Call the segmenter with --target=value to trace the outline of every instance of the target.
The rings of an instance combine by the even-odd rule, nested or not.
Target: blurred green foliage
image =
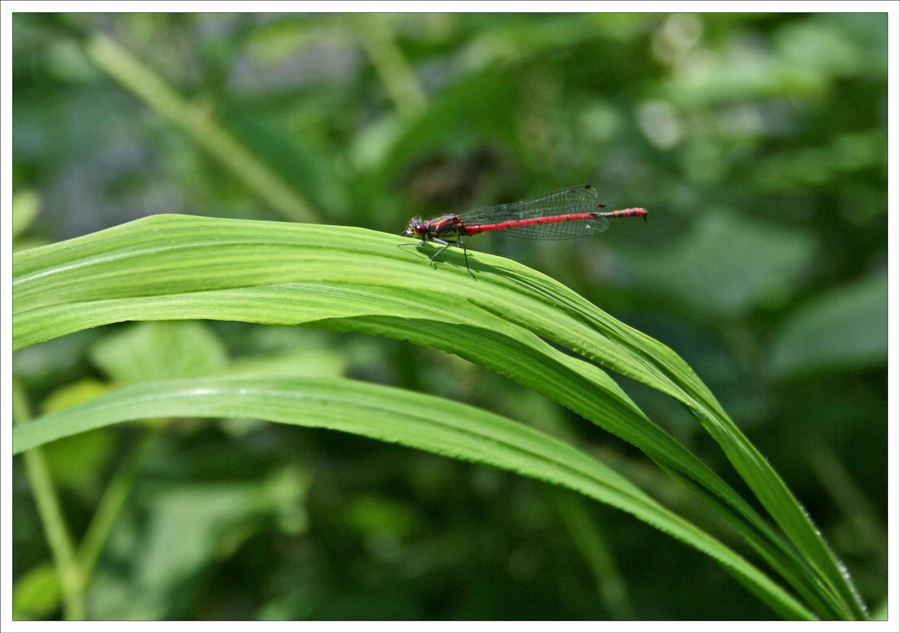
[[[104,67],[96,45],[108,36],[184,99],[195,122],[230,138],[251,157],[246,164],[293,192],[320,221],[398,232],[410,215],[438,215],[590,181],[610,207],[648,207],[649,223],[620,223],[601,238],[546,244],[482,235],[469,246],[511,256],[560,280],[610,313],[667,344],[686,359],[793,489],[843,559],[868,603],[881,604],[886,594],[887,402],[887,19],[885,14],[439,14],[305,15],[277,14],[15,14],[14,19],[14,248],[30,248],[161,212],[278,220],[290,219],[226,156],[204,144]],[[607,508],[559,502],[548,486],[477,466],[331,432],[232,421],[108,429],[68,439],[45,450],[73,535],[83,536],[109,482],[139,454],[133,487],[109,536],[86,594],[88,615],[95,618],[530,619],[767,619],[772,615],[710,560]],[[13,366],[36,410],[52,410],[133,381],[241,371],[353,376],[459,399],[539,426],[592,451],[671,508],[757,560],[702,504],[631,448],[532,392],[456,357],[396,341],[235,323],[159,323],[104,327],[17,352]],[[59,616],[59,590],[24,468],[15,462],[14,571],[16,617]],[[619,382],[648,414],[734,483],[717,448],[676,402],[623,378]],[[141,432],[156,438],[146,455],[130,451]]]

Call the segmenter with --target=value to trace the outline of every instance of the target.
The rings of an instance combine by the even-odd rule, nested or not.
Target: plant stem
[[[123,47],[104,34],[90,36],[85,45],[86,54],[96,66],[109,75],[163,116],[180,128],[198,144],[223,164],[253,191],[289,220],[301,222],[315,222],[319,219],[308,202],[215,121],[211,112],[201,105],[189,102],[161,78]]]
[[[43,451],[39,448],[34,448],[23,455],[27,474],[33,493],[39,514],[59,578],[64,604],[64,616],[66,620],[83,620],[85,617],[80,570],[76,561],[73,545]],[[14,425],[27,423],[32,417],[27,397],[19,382],[13,378],[12,402]]]
[[[887,562],[887,552],[888,536],[883,527],[877,511],[862,490],[852,478],[833,450],[823,443],[818,443],[808,453],[807,459],[817,479],[843,514],[854,535],[857,548],[863,550],[875,560]]]
[[[137,443],[132,449],[126,460],[107,487],[81,542],[77,556],[80,568],[81,592],[86,589],[104,546],[134,486],[138,468],[155,440],[157,433],[144,431]]]
[[[615,558],[610,551],[602,534],[589,515],[581,499],[570,493],[554,490],[551,497],[574,543],[586,562],[594,578],[602,602],[613,617],[620,620],[633,620],[634,616],[628,596],[627,586],[617,567]]]
[[[398,44],[391,28],[383,15],[371,14],[361,17],[353,16],[354,32],[366,51],[376,71],[399,112],[409,118],[416,115],[427,106],[427,98],[414,72]]]

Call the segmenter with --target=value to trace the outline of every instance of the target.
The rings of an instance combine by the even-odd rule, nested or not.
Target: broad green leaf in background
[[[30,569],[21,576],[15,583],[13,593],[13,620],[26,620],[30,619],[39,620],[48,619],[59,607],[61,599],[61,594],[58,574],[55,567],[49,562],[45,562]]]
[[[712,556],[749,589],[785,618],[807,619],[813,615],[740,556],[704,532],[659,505],[630,482],[587,455],[569,445],[539,431],[467,405],[402,390],[339,379],[261,378],[234,376],[136,384],[21,426],[14,433],[15,454],[64,437],[120,422],[152,417],[207,417],[242,416],[304,426],[323,427],[405,445],[459,459],[487,464],[571,489],[618,508]]]
[[[672,101],[686,107],[720,104],[778,97],[797,97],[820,98],[837,78],[874,75],[884,76],[888,50],[883,42],[887,34],[874,15],[846,13],[812,15],[805,21],[780,26],[774,33],[778,46],[764,52],[754,47],[755,54],[732,54],[714,62],[706,73],[680,74],[667,82],[666,93]]]
[[[109,568],[98,571],[90,596],[90,614],[95,619],[154,620],[171,618],[172,606],[188,598],[185,586],[201,572],[220,558],[225,558],[273,519],[288,533],[297,534],[306,530],[306,516],[303,507],[308,478],[299,470],[289,469],[255,482],[197,483],[181,484],[151,492],[146,504],[151,524],[145,525],[137,517],[127,516],[118,524],[110,539],[110,557],[133,559],[133,564],[127,568]]]
[[[228,362],[226,346],[203,323],[189,322],[178,323],[161,322],[139,324],[125,331],[108,336],[94,344],[89,353],[92,361],[112,380],[121,384],[129,384],[149,380],[170,379],[215,374],[224,370]]]
[[[15,194],[13,198],[12,211],[12,235],[14,239],[21,237],[31,226],[39,213],[40,209],[40,199],[36,192],[31,189]]]
[[[263,355],[238,358],[229,365],[227,372],[231,374],[276,375],[318,376],[339,376],[345,373],[347,366],[347,360],[339,354],[326,349],[303,349],[275,355]]]
[[[283,325],[307,325],[405,338],[453,352],[510,376],[554,399],[639,447],[702,497],[736,527],[816,609],[830,617],[863,616],[838,564],[782,481],[734,425],[699,378],[670,349],[619,322],[554,281],[510,261],[479,254],[470,254],[473,276],[463,268],[461,254],[449,253],[435,268],[428,265],[430,249],[398,248],[398,238],[357,229],[201,219],[179,216],[159,216],[16,256],[14,288],[14,338],[17,349],[82,329],[116,321],[211,318]],[[541,336],[673,396],[688,408],[721,445],[734,465],[823,579],[817,579],[740,497],[708,469],[642,415],[616,384],[596,367],[560,353],[540,341]]]
[[[12,211],[12,228],[13,248],[14,252],[42,246],[48,242],[44,239],[26,236],[40,212],[41,206],[41,200],[38,193],[29,189],[16,193],[13,198]]]
[[[887,331],[888,305],[887,274],[874,274],[850,285],[836,288],[812,300],[789,316],[776,333],[770,354],[770,368],[781,378],[818,370],[863,367],[886,362],[888,351]]]
[[[876,14],[856,13],[824,13],[811,16],[808,20],[779,29],[777,40],[779,52],[787,60],[795,63],[805,71],[827,77],[870,76],[882,76],[887,70],[887,58],[885,54],[887,41],[887,31],[881,27]]]
[[[204,322],[162,321],[136,324],[124,330],[105,337],[93,345],[89,351],[91,359],[110,379],[122,385],[144,381],[237,373],[261,375],[300,375],[339,376],[346,370],[346,360],[332,350],[316,347],[240,356],[229,360],[226,345]]]
[[[709,213],[693,219],[691,232],[672,246],[659,250],[652,258],[638,257],[628,258],[638,284],[662,296],[666,296],[692,310],[713,315],[732,315],[761,304],[782,303],[789,298],[799,274],[810,264],[815,245],[810,237],[800,232],[767,225],[757,220],[747,220],[734,215]]]

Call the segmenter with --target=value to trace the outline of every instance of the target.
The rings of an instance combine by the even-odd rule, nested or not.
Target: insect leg
[[[433,242],[444,245],[431,257],[432,261],[452,244],[447,241],[436,238],[431,238]]]
[[[423,238],[421,242],[410,243],[406,243],[398,244],[398,247],[406,246],[411,245],[420,246],[420,247],[425,245],[426,243],[426,238]]]
[[[465,244],[461,241],[457,241],[453,242],[449,242],[453,245],[463,249],[466,267],[468,272],[471,273],[473,272],[470,269],[468,264],[467,251]]]

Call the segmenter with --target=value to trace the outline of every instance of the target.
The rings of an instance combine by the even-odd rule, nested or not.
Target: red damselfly
[[[460,238],[498,229],[512,236],[531,239],[556,240],[576,238],[605,231],[611,218],[640,217],[646,221],[647,212],[642,207],[611,211],[598,211],[606,206],[598,203],[599,195],[597,190],[589,184],[561,189],[517,202],[480,208],[463,214],[448,214],[429,220],[412,217],[403,235],[422,239],[414,245],[424,246],[427,240],[443,246],[431,257],[432,261],[451,245],[463,248],[467,270],[469,270],[466,247]]]

